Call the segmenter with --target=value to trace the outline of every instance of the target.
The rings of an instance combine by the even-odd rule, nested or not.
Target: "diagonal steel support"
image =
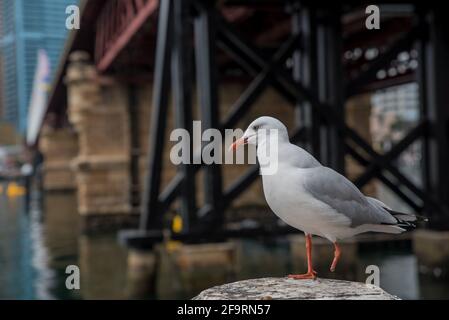
[[[225,51],[246,71],[251,75],[255,76],[263,70],[268,68],[269,64],[264,57],[256,53],[256,49],[251,47],[251,45],[246,41],[240,38],[237,31],[233,29],[233,26],[229,24],[221,18],[217,16],[219,36],[219,46]],[[270,77],[270,82],[274,89],[289,102],[294,105],[296,101],[296,95],[292,93],[274,76]],[[300,41],[301,34],[296,36],[295,40]]]
[[[417,212],[422,212],[423,207],[419,205],[408,195],[403,192],[396,183],[393,182],[389,179],[381,172],[377,172],[376,177],[385,185],[397,195],[414,210]],[[349,145],[345,143],[346,152],[354,158],[358,162],[365,167],[369,166],[371,162],[361,155],[353,148]]]
[[[273,70],[279,65],[284,62],[286,58],[290,56],[295,47],[297,37],[290,37],[278,50],[270,61],[260,72],[231,108],[231,110],[223,122],[222,129],[234,127],[241,118],[254,103],[269,83]]]
[[[413,129],[400,141],[387,153],[383,155],[379,158],[379,163],[383,164],[388,163],[392,161],[396,158],[404,151],[414,142],[425,134],[425,130],[427,125],[426,121],[422,121]],[[355,185],[359,187],[363,187],[367,183],[383,168],[376,163],[372,163],[367,167],[366,171],[355,180]]]

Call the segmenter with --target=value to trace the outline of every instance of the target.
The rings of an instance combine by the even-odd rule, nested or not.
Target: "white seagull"
[[[286,126],[275,118],[264,116],[253,121],[249,126],[242,137],[233,143],[230,149],[236,150],[239,145],[248,144],[256,145],[259,163],[269,164],[270,161],[278,161],[276,173],[266,171],[268,166],[261,166],[264,195],[269,206],[274,213],[287,224],[304,232],[306,237],[306,245],[308,268],[308,273],[288,276],[294,279],[315,279],[317,274],[312,265],[312,235],[320,236],[327,239],[333,243],[335,248],[334,257],[330,270],[334,272],[341,253],[337,241],[349,237],[366,232],[378,232],[398,234],[415,227],[413,222],[417,220],[418,216],[394,211],[378,200],[364,195],[357,187],[342,175],[330,168],[324,166],[305,150],[289,142],[288,134]],[[277,158],[265,151],[268,141],[278,141]],[[270,135],[277,131],[277,137],[273,134],[274,140],[269,140]]]

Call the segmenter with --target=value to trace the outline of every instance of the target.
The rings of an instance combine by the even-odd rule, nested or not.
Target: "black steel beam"
[[[248,238],[250,239],[265,238],[299,233],[298,229],[288,226],[284,227],[262,228],[247,228],[227,230],[217,230],[213,232],[211,230],[192,232],[188,234],[177,233],[169,234],[164,233],[158,230],[152,230],[148,231],[142,230],[130,230],[122,231],[119,235],[119,242],[123,245],[138,249],[149,249],[153,248],[155,244],[159,243],[165,240],[181,241],[187,243],[216,242],[220,242],[230,238]]]
[[[140,181],[139,167],[140,149],[140,145],[139,124],[138,113],[137,88],[133,83],[128,86],[128,110],[129,118],[130,140],[130,167],[129,165],[130,173],[130,199],[131,205],[133,209],[139,208],[141,199],[140,188],[139,189]]]
[[[172,34],[172,0],[161,1],[159,11],[158,32],[157,37],[155,70],[154,74],[153,97],[152,110],[149,136],[148,161],[147,165],[148,171],[145,179],[144,190],[141,208],[140,228],[146,230],[153,228],[161,228],[162,224],[162,212],[160,212],[160,204],[158,200],[161,180],[163,146],[165,142],[165,132],[167,116],[168,102],[170,82],[170,70]]]
[[[418,64],[422,65],[421,74],[419,78],[420,91],[423,95],[422,100],[423,105],[422,116],[428,119],[429,123],[429,133],[425,148],[426,169],[428,174],[426,184],[428,194],[434,196],[444,202],[446,209],[449,197],[449,169],[448,165],[449,161],[449,113],[448,109],[449,103],[449,80],[448,76],[449,72],[449,45],[447,19],[443,6],[434,6],[427,16],[429,23],[429,31],[428,38],[423,40],[420,60]],[[441,214],[449,215],[447,210]]]
[[[174,101],[175,119],[176,127],[186,129],[193,137],[192,119],[192,85],[193,81],[192,77],[191,60],[192,56],[191,43],[191,25],[189,20],[190,8],[190,0],[173,1],[174,34],[173,38],[172,59],[172,86]],[[188,232],[196,220],[195,174],[193,166],[191,165],[193,157],[191,153],[193,149],[193,143],[192,139],[182,141],[185,145],[182,150],[190,150],[189,155],[189,163],[184,163],[179,165],[177,170],[182,173],[182,177],[179,206],[179,211],[183,221],[182,232]]]
[[[340,15],[340,6],[332,6],[318,11],[317,36],[317,50],[318,64],[317,68],[319,77],[318,80],[318,97],[321,102],[325,102],[332,108],[334,113],[339,115],[345,122],[345,113],[343,91],[343,82],[342,58],[343,54],[342,49],[342,29]],[[344,136],[334,121],[327,121],[326,126],[321,126],[320,130],[321,132],[321,158],[323,163],[343,174],[345,170],[344,147]]]
[[[216,52],[216,34],[214,1],[199,1],[198,12],[194,22],[196,55],[196,69],[197,83],[203,130],[220,127],[219,118],[217,64],[215,60]],[[220,228],[224,220],[223,212],[222,179],[221,168],[219,164],[211,164],[204,167],[204,188],[205,204],[211,207],[213,218],[213,227]],[[215,141],[216,144],[222,141]]]
[[[309,90],[315,90],[318,86],[318,76],[316,34],[316,13],[313,8],[301,7],[300,2],[296,2],[291,7],[292,13],[291,18],[292,34],[298,36],[297,46],[292,58],[293,64],[293,79],[297,82],[301,81],[304,86]],[[305,149],[312,153],[317,159],[321,160],[320,131],[321,119],[309,101],[298,100],[295,96],[295,122],[296,126],[304,126],[307,131],[307,141],[305,145]]]

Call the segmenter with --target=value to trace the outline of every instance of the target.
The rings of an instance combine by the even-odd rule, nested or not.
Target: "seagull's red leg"
[[[306,245],[307,261],[308,269],[307,273],[303,274],[295,275],[288,275],[289,278],[296,279],[316,279],[316,276],[317,272],[313,270],[312,257],[312,237],[310,234],[306,234]]]
[[[331,272],[334,272],[337,264],[341,255],[341,251],[337,243],[335,241],[334,244],[335,249],[334,254],[334,258],[331,266],[330,269]]]

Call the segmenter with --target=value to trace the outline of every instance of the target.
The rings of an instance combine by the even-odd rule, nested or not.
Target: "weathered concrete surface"
[[[390,295],[378,287],[358,282],[328,279],[304,280],[296,280],[285,277],[283,278],[265,278],[245,280],[214,287],[203,291],[193,299],[196,300],[266,300],[277,299],[310,300],[400,300],[396,296]]]

